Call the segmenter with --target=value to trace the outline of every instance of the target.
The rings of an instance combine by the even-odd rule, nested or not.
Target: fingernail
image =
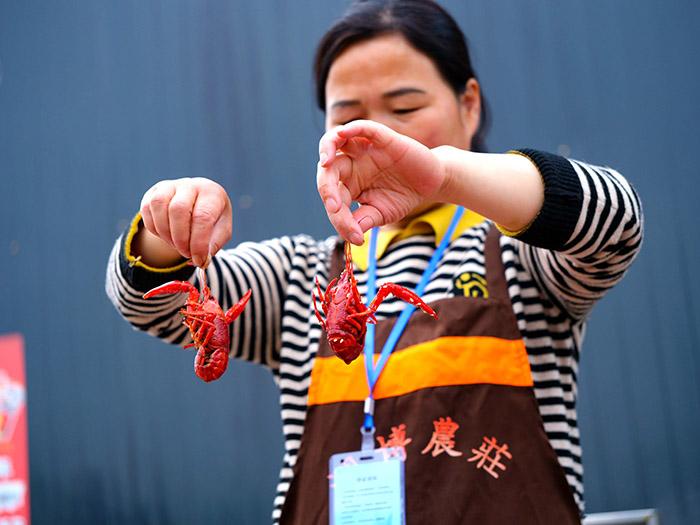
[[[359,233],[356,232],[351,235],[350,239],[352,243],[358,245],[362,245],[364,241],[364,236]]]
[[[202,265],[202,259],[199,257],[193,257],[192,260],[193,264],[197,267],[201,267]]]
[[[332,197],[330,197],[326,199],[326,207],[329,212],[334,213],[337,211],[337,204],[336,200]]]
[[[327,154],[325,152],[321,152],[320,155],[320,162],[321,166],[325,166],[326,163],[328,158]]]

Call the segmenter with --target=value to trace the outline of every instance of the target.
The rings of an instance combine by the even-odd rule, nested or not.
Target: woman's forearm
[[[492,220],[509,231],[517,232],[527,227],[535,218],[541,209],[544,198],[544,183],[535,165],[524,156],[513,154],[497,154],[475,153],[448,146],[442,146],[432,149],[443,164],[446,175],[445,182],[439,190],[437,197],[439,201],[462,205]]]

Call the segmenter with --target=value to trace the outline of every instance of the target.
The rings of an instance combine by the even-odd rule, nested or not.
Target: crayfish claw
[[[177,293],[192,293],[193,291],[198,294],[197,290],[189,281],[172,281],[154,288],[143,294],[143,299],[148,299],[154,296]]]

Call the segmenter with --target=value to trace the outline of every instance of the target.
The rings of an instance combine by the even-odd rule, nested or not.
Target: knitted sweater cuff
[[[135,256],[132,251],[132,242],[135,235],[143,225],[140,213],[138,213],[122,236],[119,257],[119,263],[122,276],[131,287],[139,291],[145,292],[168,281],[175,280],[188,280],[194,271],[194,267],[188,264],[184,257],[181,263],[171,267],[164,268],[152,267],[142,262],[140,256]]]
[[[561,251],[571,238],[581,213],[583,200],[583,191],[578,177],[571,164],[566,158],[548,153],[530,149],[519,149],[508,152],[525,156],[537,167],[544,184],[544,202],[537,216],[525,229],[518,232],[501,231],[528,244],[542,248]]]

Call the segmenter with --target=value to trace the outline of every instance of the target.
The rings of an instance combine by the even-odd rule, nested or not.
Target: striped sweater
[[[587,317],[594,303],[621,278],[640,249],[642,234],[641,206],[636,194],[627,181],[616,171],[532,150],[520,150],[537,165],[545,185],[544,206],[528,229],[514,237],[502,236],[500,242],[508,289],[514,312],[528,352],[534,384],[534,390],[547,435],[565,473],[575,499],[583,513],[582,460],[576,409],[578,361]],[[338,239],[315,240],[303,234],[254,243],[244,243],[216,255],[206,273],[211,289],[225,310],[247,290],[252,288],[252,300],[238,320],[231,327],[231,356],[269,367],[279,388],[285,443],[285,452],[272,518],[277,522],[290,484],[304,426],[310,377],[321,332],[311,301],[316,276],[324,289],[329,280],[330,253]],[[140,297],[145,290],[170,279],[196,279],[190,267],[167,272],[152,272],[130,255],[129,234],[116,241],[107,267],[106,292],[121,315],[135,327],[173,344],[185,344],[190,338],[178,312],[183,302],[179,294],[146,301]],[[452,295],[454,279],[468,271],[485,277],[484,242],[492,223],[485,221],[466,230],[450,244],[422,297],[428,303]],[[410,236],[391,245],[378,262],[378,284],[393,282],[414,289],[435,248],[434,234]],[[393,297],[383,302],[376,316],[381,319],[398,315],[405,304]],[[360,294],[366,293],[367,272],[356,271]]]

